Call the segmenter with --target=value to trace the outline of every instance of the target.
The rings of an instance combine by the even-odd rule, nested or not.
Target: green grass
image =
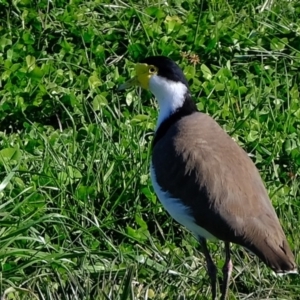
[[[133,63],[148,55],[160,54],[170,56],[181,65],[191,85],[191,89],[199,109],[211,115],[249,152],[260,171],[299,265],[300,200],[299,187],[300,163],[300,106],[299,102],[300,34],[300,6],[298,0],[250,1],[225,0],[199,1],[133,1],[129,4],[121,1],[105,1],[21,0],[15,1],[1,0],[0,6],[0,294],[12,299],[210,299],[210,288],[203,257],[194,238],[168,216],[156,198],[149,180],[149,150],[157,115],[156,103],[149,93],[133,90],[125,94],[116,94],[116,87],[133,74]],[[274,277],[264,265],[235,245],[232,249],[234,266],[233,278],[230,288],[230,299],[300,299],[300,280],[298,276]],[[210,248],[219,269],[224,261],[222,243],[210,243]],[[197,54],[200,61],[194,61]]]

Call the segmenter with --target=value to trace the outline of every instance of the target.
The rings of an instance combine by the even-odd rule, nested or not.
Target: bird
[[[148,56],[135,65],[135,76],[119,86],[118,90],[121,91],[134,86],[138,86],[151,92],[158,102],[159,111],[152,146],[152,154],[150,166],[150,176],[155,193],[165,209],[176,221],[187,228],[196,237],[200,244],[206,261],[207,272],[210,278],[212,299],[217,300],[217,269],[212,259],[207,246],[207,240],[220,240],[224,242],[225,248],[225,262],[223,268],[223,280],[221,288],[221,300],[227,299],[230,280],[233,268],[230,250],[230,243],[238,244],[253,253],[263,262],[277,274],[297,273],[297,268],[294,257],[258,170],[249,156],[222,128],[214,119],[207,114],[199,111],[192,97],[188,82],[181,68],[171,58],[164,56]]]

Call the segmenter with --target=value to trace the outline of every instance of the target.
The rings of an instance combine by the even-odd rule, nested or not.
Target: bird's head
[[[118,88],[118,90],[123,90],[129,88],[133,86],[139,86],[146,90],[150,90],[158,99],[168,95],[168,94],[176,92],[180,94],[184,91],[185,93],[188,92],[188,83],[181,69],[174,61],[167,57],[163,56],[152,56],[144,59],[135,65],[136,76],[127,81]]]
[[[190,113],[197,110],[194,103],[192,102],[187,81],[181,69],[174,61],[167,57],[161,56],[152,56],[146,58],[135,66],[136,75],[118,88],[119,91],[135,86],[139,86],[147,90],[150,90],[157,100],[160,108],[160,111],[157,123],[157,129],[161,123],[181,108],[185,107],[185,114]]]

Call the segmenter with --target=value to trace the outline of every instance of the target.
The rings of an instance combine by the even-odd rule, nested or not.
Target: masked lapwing
[[[139,86],[152,92],[158,102],[159,112],[152,148],[152,158],[150,171],[152,183],[156,194],[164,207],[175,220],[186,227],[198,238],[203,250],[212,287],[212,300],[217,299],[216,281],[217,273],[216,267],[212,260],[206,244],[206,239],[218,239],[225,242],[225,263],[223,269],[223,282],[221,292],[221,299],[227,299],[229,281],[232,271],[232,264],[230,256],[230,243],[241,245],[255,254],[269,267],[277,273],[297,273],[295,261],[281,226],[258,171],[254,164],[245,151],[209,116],[203,113],[199,112],[190,94],[188,83],[182,71],[174,61],[164,56],[153,56],[145,59],[136,65],[136,76],[120,86],[119,91],[134,86]]]

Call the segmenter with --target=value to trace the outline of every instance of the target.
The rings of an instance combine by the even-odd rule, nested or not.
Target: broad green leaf
[[[107,99],[105,98],[105,94],[103,93],[101,94],[99,94],[94,97],[93,102],[93,109],[96,111],[98,111],[102,109],[102,107],[108,105]]]
[[[36,61],[36,58],[30,55],[26,56],[26,62],[29,73],[30,72],[33,70],[34,70]]]
[[[208,80],[211,80],[212,76],[212,74],[209,68],[204,64],[201,65],[201,70],[203,74],[203,77]]]
[[[167,28],[167,32],[170,34],[174,29],[179,29],[179,26],[184,22],[177,16],[168,16],[166,17],[164,22]]]
[[[7,46],[13,45],[12,44],[12,43],[11,39],[6,38],[7,35],[2,35],[0,38],[0,46],[2,49],[3,52],[5,50],[3,49]]]
[[[5,163],[13,160],[18,161],[20,160],[22,156],[21,151],[17,148],[5,148],[1,150],[0,151],[0,163]]]
[[[95,72],[93,75],[89,77],[88,81],[91,89],[94,89],[98,87],[102,84],[100,79],[99,78],[97,74],[96,76]]]

